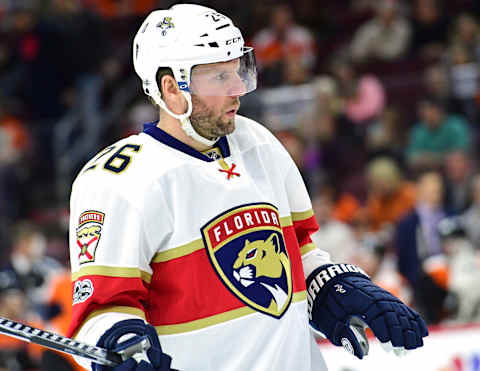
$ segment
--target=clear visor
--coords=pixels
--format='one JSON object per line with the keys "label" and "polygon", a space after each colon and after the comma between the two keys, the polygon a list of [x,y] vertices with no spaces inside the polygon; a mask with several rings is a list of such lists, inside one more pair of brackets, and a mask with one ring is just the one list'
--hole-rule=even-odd
{"label": "clear visor", "polygon": [[244,48],[244,55],[231,61],[197,65],[192,68],[190,85],[189,89],[192,94],[204,96],[242,96],[256,89],[257,83],[257,76],[255,56],[252,48]]}

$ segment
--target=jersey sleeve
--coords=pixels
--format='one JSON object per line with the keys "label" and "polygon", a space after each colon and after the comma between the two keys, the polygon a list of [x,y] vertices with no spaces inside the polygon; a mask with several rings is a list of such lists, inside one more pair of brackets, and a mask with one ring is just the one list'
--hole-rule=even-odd
{"label": "jersey sleeve", "polygon": [[315,247],[310,236],[319,228],[313,212],[311,202],[306,188],[300,173],[295,164],[291,161],[289,170],[287,171],[285,181],[285,186],[290,207],[292,221],[296,236],[302,255],[310,251]]}
{"label": "jersey sleeve", "polygon": [[[146,221],[151,211],[144,209],[148,201],[142,202],[141,197],[133,201],[111,186],[101,186],[95,187],[84,182],[73,189],[71,200],[70,229],[69,238],[73,296],[72,317],[68,333],[70,337],[77,333],[83,324],[95,317],[107,313],[114,313],[138,317],[148,320],[145,314],[145,307],[148,303],[148,289],[152,276],[150,262],[157,248],[151,244],[148,231],[149,227]],[[158,213],[156,221],[162,226],[162,214]],[[161,208],[161,200],[157,200],[157,207]]]}
{"label": "jersey sleeve", "polygon": [[288,200],[290,207],[293,226],[300,250],[304,274],[305,279],[316,268],[325,264],[331,263],[330,256],[327,252],[317,248],[312,240],[311,235],[319,229],[312,207],[309,195],[300,173],[294,162],[290,158],[290,167],[285,179],[285,184]]}

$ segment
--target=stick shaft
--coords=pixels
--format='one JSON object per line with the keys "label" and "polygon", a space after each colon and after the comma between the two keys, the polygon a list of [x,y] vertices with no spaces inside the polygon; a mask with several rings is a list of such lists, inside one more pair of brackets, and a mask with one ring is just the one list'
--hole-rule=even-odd
{"label": "stick shaft", "polygon": [[116,366],[122,363],[122,357],[118,354],[103,348],[83,343],[67,337],[51,332],[32,327],[0,316],[0,333],[25,341],[41,345],[41,346],[88,359],[96,363],[107,366]]}

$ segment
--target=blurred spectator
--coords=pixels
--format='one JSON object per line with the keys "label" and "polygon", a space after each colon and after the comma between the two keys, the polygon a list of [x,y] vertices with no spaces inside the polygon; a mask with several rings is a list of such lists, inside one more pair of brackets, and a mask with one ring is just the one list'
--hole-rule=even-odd
{"label": "blurred spectator", "polygon": [[480,175],[476,174],[472,179],[471,184],[471,188],[470,190],[472,202],[470,206],[463,215],[464,223],[464,227],[469,238],[472,242],[476,249],[480,250],[480,187]]}
{"label": "blurred spectator", "polygon": [[345,223],[353,224],[358,223],[358,216],[362,207],[361,203],[359,199],[349,192],[343,192],[337,197],[335,205],[333,210],[333,214],[334,218]]}
{"label": "blurred spectator", "polygon": [[307,83],[311,76],[311,68],[307,67],[301,60],[301,56],[297,54],[293,54],[285,57],[284,62],[283,76],[282,79],[286,85],[293,85],[293,86]]}
{"label": "blurred spectator", "polygon": [[358,76],[354,65],[350,59],[340,57],[334,59],[331,65],[333,74],[337,80],[339,96],[343,99],[343,107],[344,113],[349,120],[356,124],[365,124],[377,117],[384,109],[386,98],[384,88],[378,78],[372,75],[366,75]]}
{"label": "blurred spectator", "polygon": [[303,137],[305,144],[305,169],[311,188],[309,190],[315,192],[325,180],[327,169],[323,168],[320,144],[325,138],[329,138],[332,134],[333,126],[331,122],[339,110],[339,99],[337,93],[337,87],[334,79],[328,76],[319,76],[313,82],[314,99],[308,110],[304,111],[300,116],[297,123],[300,135]]}
{"label": "blurred spectator", "polygon": [[[397,268],[396,257],[392,248],[392,228],[387,226],[380,230],[372,231],[366,216],[365,208],[361,208],[359,204],[356,209],[352,207],[351,211],[355,210],[352,216],[349,224],[357,242],[357,248],[353,250],[349,260],[353,263],[363,268],[374,282],[406,302],[411,303],[411,292],[405,279],[398,273]],[[350,195],[345,193],[337,200],[336,209],[334,215],[349,202]],[[349,204],[353,206],[353,202]]]}
{"label": "blurred spectator", "polygon": [[314,83],[305,83],[305,72],[302,67],[291,58],[286,58],[285,62],[286,70],[285,83],[279,86],[262,89],[255,94],[253,98],[241,97],[242,106],[245,103],[251,107],[253,105],[260,106],[261,115],[261,120],[267,124],[269,128],[275,131],[285,129],[296,129],[301,116],[314,105],[315,97],[315,90]]}
{"label": "blurred spectator", "polygon": [[261,30],[253,37],[252,44],[256,50],[256,54],[260,75],[260,80],[263,85],[281,85],[285,74],[284,70],[288,58],[291,58],[302,66],[304,73],[310,74],[315,64],[315,41],[310,31],[304,27],[296,24],[293,17],[293,10],[286,4],[277,4],[272,7],[271,12],[270,25],[266,28]]}
{"label": "blurred spectator", "polygon": [[59,307],[55,314],[49,320],[49,326],[53,328],[55,332],[65,335],[67,332],[71,317],[72,309],[72,276],[70,271],[65,269],[59,271],[54,274],[50,282],[47,292],[47,301],[49,305]]}
{"label": "blurred spectator", "polygon": [[[47,301],[49,306],[57,308],[56,313],[49,319],[48,324],[51,331],[62,335],[66,335],[71,318],[72,308],[72,297],[71,272],[66,270],[61,270],[55,274],[51,281],[48,291],[48,296]],[[58,371],[80,371],[85,370],[77,364],[70,355],[49,350],[45,350],[42,354],[41,363],[41,371],[48,371],[53,370]]]}
{"label": "blurred spectator", "polygon": [[355,238],[353,232],[348,224],[343,223],[335,219],[333,215],[334,197],[334,189],[328,186],[323,186],[312,200],[312,204],[315,215],[320,228],[316,233],[312,235],[312,240],[317,247],[329,253],[333,262],[351,262],[353,258],[357,254],[360,247],[359,243]]}
{"label": "blurred spectator", "polygon": [[23,162],[30,143],[30,137],[23,123],[15,116],[6,111],[6,103],[0,102],[0,211],[0,251],[5,251],[7,240],[6,234],[9,227],[12,222],[21,215],[21,209],[23,205],[22,198],[22,191],[23,187],[21,183],[23,179]]}
{"label": "blurred spectator", "polygon": [[27,297],[36,310],[45,317],[48,317],[46,302],[47,298],[47,291],[49,281],[56,272],[58,273],[62,268],[60,264],[55,260],[45,255],[47,240],[45,236],[36,225],[26,221],[21,221],[14,225],[12,236],[12,247],[10,255],[1,268],[1,273],[13,276],[21,290],[26,293]]}
{"label": "blurred spectator", "polygon": [[[447,215],[442,206],[443,192],[443,185],[441,176],[435,172],[421,174],[417,183],[417,196],[416,207],[399,221],[395,232],[394,243],[398,258],[398,270],[408,281],[413,291],[416,306],[422,312],[429,323],[438,323],[443,317],[443,308],[447,294],[445,282],[438,282],[434,278],[436,268],[435,259],[444,255],[438,231],[438,222]],[[443,276],[440,272],[437,276]]]}
{"label": "blurred spectator", "polygon": [[389,61],[397,59],[405,54],[407,50],[411,32],[411,28],[409,22],[399,12],[399,6],[397,0],[380,0],[375,6],[376,16],[371,20],[360,26],[357,30],[355,34],[350,47],[353,60],[357,62],[365,62],[372,58],[375,59]]}
{"label": "blurred spectator", "polygon": [[[307,145],[305,153],[305,164],[306,176],[312,185],[317,185],[326,179],[334,179],[339,189],[340,194],[344,191],[361,192],[362,190],[357,188],[356,181],[361,176],[366,158],[364,143],[364,139],[356,126],[342,115],[336,116],[330,111],[325,112],[311,117],[303,123],[302,132],[312,134],[305,136]],[[313,187],[311,191],[316,190]]]}
{"label": "blurred spectator", "polygon": [[415,189],[412,184],[404,180],[403,176],[396,162],[392,159],[385,157],[380,157],[371,161],[367,166],[368,196],[366,206],[366,217],[368,218],[369,230],[377,232],[381,230],[391,229],[396,222],[412,209],[415,204]]}
{"label": "blurred spectator", "polygon": [[368,153],[370,157],[380,156],[385,156],[392,157],[399,160],[403,158],[403,151],[406,141],[406,137],[404,128],[402,124],[399,110],[393,107],[387,107],[381,115],[367,128],[366,137],[366,144]]}
{"label": "blurred spectator", "polygon": [[448,258],[448,289],[454,296],[455,311],[453,319],[455,321],[464,323],[469,322],[478,322],[480,319],[480,290],[478,290],[478,283],[480,280],[480,252],[474,248],[465,231],[463,218],[455,217],[450,217],[440,221],[438,226],[442,242],[443,248]]}
{"label": "blurred spectator", "polygon": [[478,70],[480,61],[476,61],[472,52],[465,46],[461,44],[452,44],[448,51],[447,57],[448,75],[450,82],[452,98],[457,112],[466,116],[472,124],[477,125],[478,113],[478,108],[476,100],[476,96],[480,88],[479,80],[480,74]]}
{"label": "blurred spectator", "polygon": [[357,239],[360,239],[361,245],[352,261],[364,269],[375,283],[410,305],[411,305],[412,295],[411,290],[406,281],[398,272],[396,268],[396,258],[389,247],[390,243],[390,236],[382,233],[376,233],[366,232],[361,236],[357,236]]}
{"label": "blurred spectator", "polygon": [[456,17],[451,35],[450,36],[450,45],[460,45],[466,48],[469,54],[472,55],[475,61],[480,62],[480,27],[473,15],[466,13],[462,13]]}
{"label": "blurred spectator", "polygon": [[415,0],[413,7],[413,16],[412,23],[413,29],[412,36],[411,49],[414,55],[422,57],[428,60],[438,60],[441,56],[445,48],[448,34],[448,19],[443,13],[443,8],[439,0]]}
{"label": "blurred spectator", "polygon": [[452,104],[450,94],[450,84],[447,69],[443,64],[438,63],[431,65],[425,69],[423,76],[423,83],[425,91],[427,96],[434,98],[439,101],[443,102],[444,106],[447,110],[451,110]]}
{"label": "blurred spectator", "polygon": [[445,208],[451,213],[457,214],[465,211],[471,202],[471,193],[473,173],[472,160],[467,152],[460,151],[455,151],[446,155],[445,162]]}
{"label": "blurred spectator", "polygon": [[[15,277],[5,272],[0,272],[0,316],[31,325],[37,327],[41,325],[37,317],[30,310],[28,303],[29,302],[25,294],[21,289],[20,283],[16,281]],[[33,345],[12,337],[0,334],[0,370],[5,371],[16,371],[33,370],[37,369],[40,359],[41,347],[37,345]]]}
{"label": "blurred spectator", "polygon": [[406,151],[407,161],[412,170],[433,169],[440,169],[447,154],[456,150],[469,151],[471,144],[471,132],[468,124],[462,117],[451,115],[446,109],[443,102],[431,97],[426,97],[419,102],[418,107],[418,112],[420,120],[410,131],[408,145]]}

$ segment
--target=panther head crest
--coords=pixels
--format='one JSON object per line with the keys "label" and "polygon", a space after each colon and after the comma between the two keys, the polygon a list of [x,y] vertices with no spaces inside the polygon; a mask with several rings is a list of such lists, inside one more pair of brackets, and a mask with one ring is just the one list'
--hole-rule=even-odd
{"label": "panther head crest", "polygon": [[280,278],[284,272],[289,276],[289,260],[287,255],[280,250],[279,236],[274,232],[265,240],[259,240],[251,242],[247,239],[243,248],[239,252],[233,266],[233,274],[236,280],[240,282],[245,288],[255,283],[261,284],[271,293],[273,297],[271,306],[275,305],[279,311],[288,299],[288,294],[277,284],[273,285],[267,282],[262,282],[262,278],[268,278],[273,279]]}

